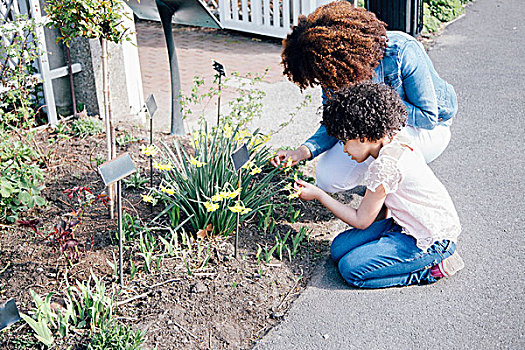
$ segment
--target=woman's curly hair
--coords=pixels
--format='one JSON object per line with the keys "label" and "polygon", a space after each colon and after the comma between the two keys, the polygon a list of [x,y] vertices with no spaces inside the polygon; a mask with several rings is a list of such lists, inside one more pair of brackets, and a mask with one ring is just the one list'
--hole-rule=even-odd
{"label": "woman's curly hair", "polygon": [[375,141],[385,137],[391,137],[407,124],[406,107],[396,92],[388,86],[368,81],[341,89],[333,93],[325,106],[321,123],[325,126],[328,134],[340,140],[345,141],[355,139]]}
{"label": "woman's curly hair", "polygon": [[302,89],[319,84],[326,88],[334,90],[356,83],[371,79],[387,45],[386,24],[376,18],[375,14],[364,9],[355,7],[347,1],[334,1],[319,8],[307,17],[300,16],[297,24],[283,41],[283,47],[281,55],[285,75]]}

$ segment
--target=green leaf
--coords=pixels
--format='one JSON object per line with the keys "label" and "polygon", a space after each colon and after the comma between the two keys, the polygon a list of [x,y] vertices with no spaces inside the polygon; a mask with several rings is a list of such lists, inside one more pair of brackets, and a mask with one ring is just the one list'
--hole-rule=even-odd
{"label": "green leaf", "polygon": [[36,321],[32,318],[22,313],[20,315],[36,333],[35,337],[41,342],[48,347],[52,345],[54,341],[54,339],[49,328],[47,324],[44,320]]}
{"label": "green leaf", "polygon": [[43,197],[39,196],[33,196],[35,202],[37,206],[44,206],[46,204],[46,200]]}
{"label": "green leaf", "polygon": [[18,198],[22,205],[26,205],[27,206],[32,200],[32,196],[28,193],[30,192],[25,191],[21,191],[18,196]]}
{"label": "green leaf", "polygon": [[6,181],[2,181],[0,184],[0,193],[2,197],[7,198],[5,197],[10,197],[13,192],[14,189],[10,182]]}

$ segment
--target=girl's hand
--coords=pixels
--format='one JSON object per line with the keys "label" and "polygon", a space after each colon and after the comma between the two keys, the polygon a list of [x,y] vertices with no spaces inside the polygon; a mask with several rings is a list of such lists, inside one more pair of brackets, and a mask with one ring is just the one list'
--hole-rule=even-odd
{"label": "girl's hand", "polygon": [[300,191],[299,199],[300,198],[307,201],[309,201],[315,199],[319,199],[320,197],[324,192],[316,186],[306,182],[299,179],[295,182],[294,187],[295,191]]}
{"label": "girl's hand", "polygon": [[285,164],[288,159],[292,160],[291,166],[295,166],[299,162],[305,159],[311,158],[311,153],[306,146],[301,146],[295,150],[280,150],[277,152],[275,157],[271,159],[270,163],[276,168],[280,166]]}

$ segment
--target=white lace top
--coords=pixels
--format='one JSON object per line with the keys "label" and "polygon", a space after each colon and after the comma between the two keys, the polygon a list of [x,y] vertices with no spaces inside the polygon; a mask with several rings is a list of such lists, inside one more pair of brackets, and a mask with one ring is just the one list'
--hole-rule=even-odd
{"label": "white lace top", "polygon": [[434,242],[447,239],[455,242],[461,230],[459,219],[452,201],[447,191],[428,166],[419,152],[415,151],[410,144],[410,139],[397,134],[390,143],[383,147],[379,153],[378,158],[371,163],[365,175],[365,184],[369,190],[374,191],[382,184],[387,195],[385,200],[385,204],[394,220],[403,227],[405,233],[414,237],[417,241],[417,246],[423,250],[429,248]]}

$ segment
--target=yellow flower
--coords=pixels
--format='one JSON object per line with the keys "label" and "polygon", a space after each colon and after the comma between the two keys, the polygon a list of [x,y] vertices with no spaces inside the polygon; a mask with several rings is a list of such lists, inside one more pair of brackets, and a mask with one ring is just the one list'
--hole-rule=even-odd
{"label": "yellow flower", "polygon": [[211,197],[211,201],[215,202],[219,202],[226,198],[227,198],[227,193],[223,192],[221,192],[216,194]]}
{"label": "yellow flower", "polygon": [[270,135],[259,134],[252,138],[252,139],[250,142],[250,146],[254,147],[255,151],[259,149],[271,139],[271,135]]}
{"label": "yellow flower", "polygon": [[226,125],[224,128],[224,137],[229,139],[229,137],[230,139],[233,133],[233,129],[230,125]]}
{"label": "yellow flower", "polygon": [[190,158],[190,163],[195,166],[197,167],[201,167],[207,164],[205,162],[201,162],[193,157],[192,155]]}
{"label": "yellow flower", "polygon": [[249,169],[255,166],[254,162],[252,160],[248,160],[241,168],[245,169]]}
{"label": "yellow flower", "polygon": [[168,171],[174,168],[173,167],[170,163],[163,163],[155,162],[153,166],[156,169],[163,171]]}
{"label": "yellow flower", "polygon": [[161,187],[159,187],[161,191],[161,192],[165,193],[169,195],[173,195],[175,192],[176,191],[172,188],[167,188],[162,185],[159,186]]}
{"label": "yellow flower", "polygon": [[216,211],[219,207],[219,204],[211,202],[205,202],[203,203],[206,208],[208,212],[212,212]]}
{"label": "yellow flower", "polygon": [[239,195],[241,190],[242,190],[242,188],[238,188],[237,190],[225,193],[226,197],[230,199],[234,199],[235,198]]}
{"label": "yellow flower", "polygon": [[142,199],[144,202],[151,203],[153,202],[153,197],[149,195],[147,195],[141,194]]}
{"label": "yellow flower", "polygon": [[253,175],[260,173],[261,173],[262,169],[256,166],[251,170],[250,174]]}
{"label": "yellow flower", "polygon": [[293,189],[291,183],[287,183],[283,189],[283,191],[292,191]]}
{"label": "yellow flower", "polygon": [[146,146],[144,145],[140,147],[141,154],[142,153],[147,156],[153,156],[157,154],[158,152],[158,150],[155,145],[150,145]]}
{"label": "yellow flower", "polygon": [[244,130],[239,130],[237,135],[235,136],[235,140],[238,141],[240,141],[244,139],[252,136],[252,134],[246,129],[242,129]]}
{"label": "yellow flower", "polygon": [[284,171],[286,173],[288,173],[291,169],[293,162],[291,158],[288,158],[288,159],[285,164],[284,167],[285,168]]}
{"label": "yellow flower", "polygon": [[301,190],[299,189],[297,190],[296,190],[288,196],[289,201],[290,200],[294,199],[299,198],[300,194],[301,194]]}
{"label": "yellow flower", "polygon": [[238,203],[234,206],[232,206],[228,207],[229,210],[235,213],[239,213],[243,215],[248,213],[253,210],[252,209],[244,207],[245,206]]}

